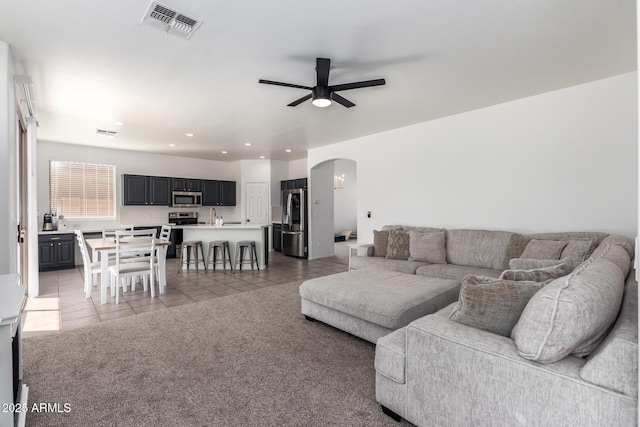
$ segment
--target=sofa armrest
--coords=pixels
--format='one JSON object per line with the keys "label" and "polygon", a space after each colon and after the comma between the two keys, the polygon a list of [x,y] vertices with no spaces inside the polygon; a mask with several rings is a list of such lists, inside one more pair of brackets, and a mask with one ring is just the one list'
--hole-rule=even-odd
{"label": "sofa armrest", "polygon": [[363,245],[358,245],[356,249],[357,256],[364,256],[373,257],[374,255],[374,245],[372,244],[361,244]]}
{"label": "sofa armrest", "polygon": [[572,356],[551,364],[540,364],[522,358],[518,355],[514,340],[461,324],[439,315],[429,315],[412,322],[407,328],[407,348],[406,371],[408,420],[419,425],[580,425],[591,426],[606,425],[616,418],[632,425],[635,420],[637,400],[582,380],[578,374],[585,361]]}

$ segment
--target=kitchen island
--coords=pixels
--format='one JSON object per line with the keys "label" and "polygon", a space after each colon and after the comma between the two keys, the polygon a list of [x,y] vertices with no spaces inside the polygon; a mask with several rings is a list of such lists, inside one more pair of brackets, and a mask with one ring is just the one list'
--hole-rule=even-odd
{"label": "kitchen island", "polygon": [[[208,253],[209,242],[216,240],[225,240],[229,241],[232,260],[234,264],[234,270],[236,261],[235,254],[237,241],[250,240],[255,241],[258,258],[258,263],[259,269],[264,269],[268,262],[269,224],[226,224],[221,226],[200,224],[198,225],[182,225],[174,226],[174,228],[183,230],[183,241],[197,240],[202,241],[204,250]],[[246,264],[242,269],[249,268]]]}

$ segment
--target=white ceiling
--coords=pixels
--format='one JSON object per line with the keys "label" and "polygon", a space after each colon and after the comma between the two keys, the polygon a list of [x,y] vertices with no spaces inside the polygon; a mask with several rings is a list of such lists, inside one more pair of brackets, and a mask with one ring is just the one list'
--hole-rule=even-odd
{"label": "white ceiling", "polygon": [[[275,1],[163,0],[159,2],[204,22],[189,41],[140,23],[150,0],[87,1],[83,0],[0,0],[0,39],[10,43],[17,71],[34,79],[39,122],[38,138],[43,140],[227,161],[260,158],[288,160],[304,158],[308,149],[636,70],[636,16],[634,0],[405,0],[393,3],[387,0],[279,0]],[[340,93],[357,105],[349,110],[336,103],[325,109],[315,107],[308,101],[294,108],[285,105],[307,94],[304,90],[258,84],[259,78],[315,86],[315,57],[331,58],[330,85],[385,77],[387,85]],[[116,139],[96,135],[96,128],[120,131]]]}

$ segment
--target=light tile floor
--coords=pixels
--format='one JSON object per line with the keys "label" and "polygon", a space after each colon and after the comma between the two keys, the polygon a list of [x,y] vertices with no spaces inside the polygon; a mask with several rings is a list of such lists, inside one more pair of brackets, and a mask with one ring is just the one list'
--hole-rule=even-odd
{"label": "light tile floor", "polygon": [[141,283],[136,288],[135,292],[130,291],[121,294],[119,304],[115,305],[115,298],[110,299],[103,306],[100,302],[99,286],[94,288],[89,299],[85,298],[83,290],[83,271],[81,266],[74,269],[40,273],[40,297],[28,299],[25,309],[23,332],[24,337],[43,334],[48,334],[156,310],[165,310],[177,306],[281,284],[313,278],[347,271],[347,266],[334,257],[315,260],[307,260],[285,256],[277,252],[270,252],[268,268],[258,271],[225,272],[220,271],[205,273],[201,270],[197,274],[193,268],[179,273],[178,259],[167,259],[167,289],[165,294],[151,298],[149,292],[143,292]]}

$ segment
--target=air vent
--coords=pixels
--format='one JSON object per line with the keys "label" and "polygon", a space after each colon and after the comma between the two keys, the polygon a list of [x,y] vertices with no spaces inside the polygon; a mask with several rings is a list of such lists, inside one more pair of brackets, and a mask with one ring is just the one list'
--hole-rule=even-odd
{"label": "air vent", "polygon": [[149,6],[141,22],[148,24],[161,29],[165,31],[169,34],[175,35],[188,40],[202,23],[202,21],[199,21],[169,7],[161,4],[156,1],[152,1]]}
{"label": "air vent", "polygon": [[119,132],[115,131],[100,129],[96,129],[96,133],[99,135],[101,135],[110,137],[114,138],[119,134],[117,133]]}

